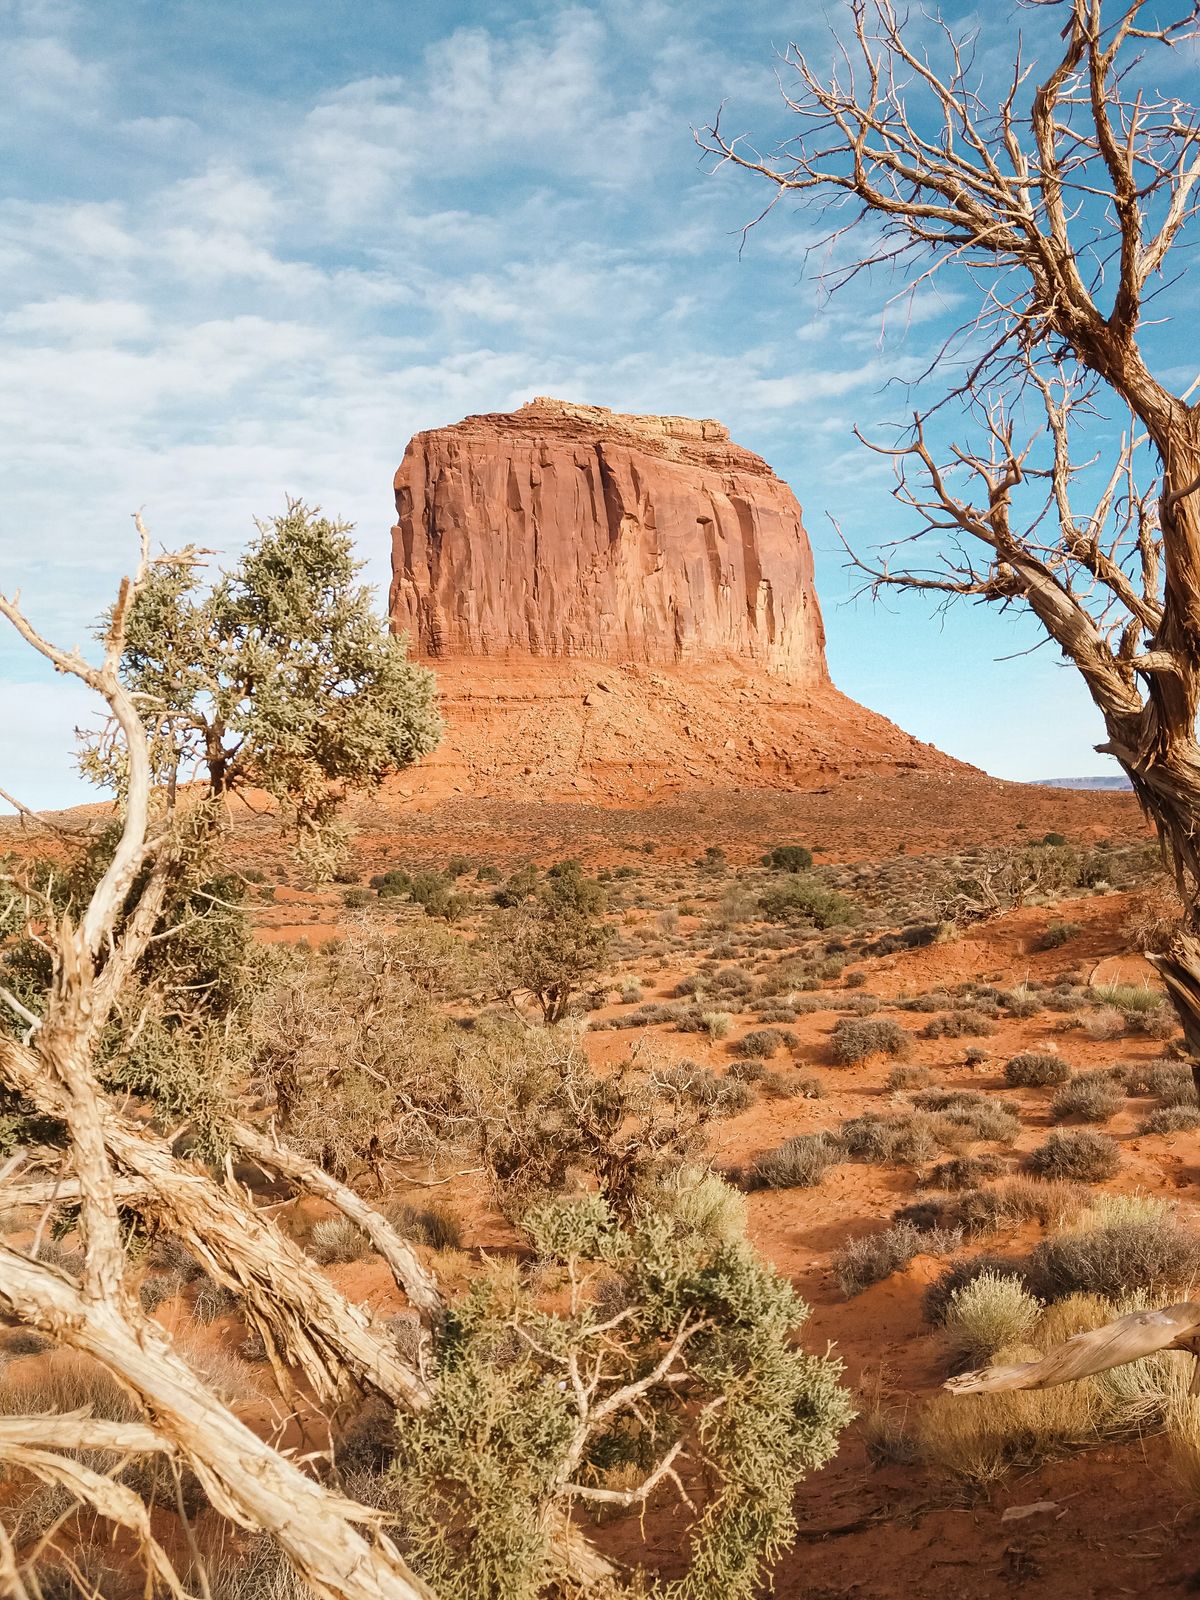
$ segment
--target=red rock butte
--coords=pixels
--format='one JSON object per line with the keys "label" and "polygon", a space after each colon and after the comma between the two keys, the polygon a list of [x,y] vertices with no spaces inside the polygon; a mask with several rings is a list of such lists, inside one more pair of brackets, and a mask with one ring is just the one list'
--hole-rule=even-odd
{"label": "red rock butte", "polygon": [[448,726],[443,748],[413,776],[414,790],[621,799],[691,788],[794,788],[837,770],[888,767],[955,769],[957,764],[840,695],[830,684],[810,546],[795,495],[760,457],[732,442],[721,422],[680,417],[632,415],[541,397],[511,413],[478,416],[413,437],[396,475],[390,608],[394,627],[408,634],[413,655],[436,666]]}
{"label": "red rock butte", "polygon": [[713,420],[629,415],[539,397],[513,414],[473,417],[454,427],[420,434],[409,445],[396,480],[392,614],[423,657],[435,660],[454,656],[587,658],[615,663],[674,664],[714,659],[753,662],[799,682],[827,682],[822,624],[814,584],[812,553],[794,494],[759,457],[732,443],[724,426]]}

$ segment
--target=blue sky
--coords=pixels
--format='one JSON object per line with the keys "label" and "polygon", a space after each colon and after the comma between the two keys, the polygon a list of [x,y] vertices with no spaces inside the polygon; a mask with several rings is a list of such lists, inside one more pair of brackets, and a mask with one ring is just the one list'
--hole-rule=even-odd
{"label": "blue sky", "polygon": [[[491,0],[289,0],[0,0],[8,92],[0,112],[0,587],[22,589],[28,612],[60,642],[82,642],[133,553],[130,513],[141,505],[157,542],[230,551],[291,491],[353,520],[373,580],[386,585],[392,475],[411,433],[545,393],[625,409],[717,416],[794,486],[814,542],[835,682],[915,733],[1004,777],[1104,772],[1091,747],[1103,735],[1081,687],[1048,647],[1001,662],[1038,642],[1027,623],[969,608],[935,621],[922,601],[854,602],[831,517],[862,547],[905,528],[888,495],[889,472],[851,437],[907,410],[904,390],[888,380],[911,372],[961,307],[953,284],[922,291],[907,312],[884,311],[896,283],[865,282],[826,305],[802,271],[813,222],[780,206],[739,251],[738,229],[764,201],[750,179],[707,171],[690,135],[726,99],[728,126],[769,138],[785,129],[774,73],[789,38],[817,39],[823,6],[751,0]],[[0,784],[35,805],[84,796],[65,749],[85,699],[3,634],[0,638]],[[1005,1],[987,9],[985,41],[1003,57],[1014,15]]]}

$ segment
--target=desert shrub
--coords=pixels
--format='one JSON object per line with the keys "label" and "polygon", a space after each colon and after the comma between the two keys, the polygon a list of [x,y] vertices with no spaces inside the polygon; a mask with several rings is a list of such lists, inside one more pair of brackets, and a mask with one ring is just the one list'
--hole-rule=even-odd
{"label": "desert shrub", "polygon": [[891,1162],[915,1165],[929,1161],[956,1140],[955,1131],[937,1117],[919,1111],[907,1114],[891,1115],[868,1113],[843,1122],[838,1134],[839,1143],[849,1158],[875,1164]]}
{"label": "desert shrub", "polygon": [[813,854],[807,847],[795,845],[774,846],[762,856],[762,865],[774,870],[796,873],[807,872],[813,867]]}
{"label": "desert shrub", "polygon": [[911,1046],[910,1035],[895,1022],[887,1019],[844,1018],[835,1025],[831,1037],[831,1047],[835,1062],[842,1066],[854,1065],[880,1054],[896,1058],[906,1056]]}
{"label": "desert shrub", "polygon": [[1028,1155],[1026,1164],[1035,1175],[1046,1178],[1063,1178],[1080,1182],[1098,1182],[1113,1176],[1122,1165],[1119,1147],[1114,1140],[1105,1135],[1082,1129],[1069,1131],[1056,1129],[1043,1144]]}
{"label": "desert shrub", "polygon": [[727,1036],[733,1021],[731,1014],[725,1011],[702,1011],[699,1016],[700,1028],[711,1040],[718,1041]]}
{"label": "desert shrub", "polygon": [[1133,949],[1143,952],[1165,951],[1180,922],[1180,902],[1177,888],[1168,876],[1163,872],[1132,896],[1124,925],[1124,931]]}
{"label": "desert shrub", "polygon": [[1061,920],[1051,920],[1036,943],[1036,948],[1042,951],[1047,951],[1059,948],[1076,937],[1082,931],[1079,924]]}
{"label": "desert shrub", "polygon": [[378,1172],[384,1158],[427,1151],[431,1136],[430,1115],[440,1126],[453,1109],[464,1059],[478,1042],[448,1018],[443,1006],[476,980],[470,950],[449,929],[422,921],[408,925],[385,938],[350,938],[322,951],[297,954],[257,1000],[252,1018],[251,1065],[259,1085],[290,1141],[340,1179],[351,1179],[367,1168]]}
{"label": "desert shrub", "polygon": [[371,1244],[366,1234],[346,1218],[340,1216],[320,1220],[314,1226],[308,1242],[308,1253],[321,1265],[345,1263],[362,1258],[371,1253]]}
{"label": "desert shrub", "polygon": [[1160,1061],[1141,1066],[1131,1065],[1125,1074],[1124,1082],[1126,1093],[1132,1096],[1150,1095],[1168,1105],[1197,1104],[1196,1086],[1191,1068],[1180,1063],[1168,1061]]}
{"label": "desert shrub", "polygon": [[1005,1081],[1011,1087],[1040,1087],[1063,1084],[1070,1078],[1070,1066],[1058,1056],[1050,1053],[1024,1052],[1010,1059],[1005,1066]]}
{"label": "desert shrub", "polygon": [[891,1069],[886,1080],[886,1088],[893,1092],[917,1090],[927,1087],[932,1081],[932,1074],[928,1068],[918,1065],[897,1065]]}
{"label": "desert shrub", "polygon": [[845,973],[844,982],[847,988],[856,988],[865,987],[869,980],[868,973],[862,969],[854,969]]}
{"label": "desert shrub", "polygon": [[560,1021],[566,1015],[574,995],[602,970],[609,953],[612,935],[602,919],[605,902],[602,886],[585,874],[573,860],[552,865],[536,895],[499,915],[488,940],[491,969],[498,994],[511,996],[524,991],[535,997],[548,1024]]}
{"label": "desert shrub", "polygon": [[914,1095],[914,1103],[920,1110],[938,1114],[944,1122],[961,1130],[963,1137],[1009,1143],[1018,1135],[1020,1124],[1016,1111],[1007,1101],[972,1090],[931,1088]]}
{"label": "desert shrub", "polygon": [[1014,1177],[1001,1186],[964,1192],[955,1208],[955,1219],[969,1234],[985,1233],[1032,1220],[1044,1225],[1058,1225],[1085,1209],[1091,1196],[1084,1186],[1062,1179],[1041,1179]]}
{"label": "desert shrub", "polygon": [[1043,1002],[1028,986],[1019,985],[1001,996],[1000,1004],[1009,1015],[1016,1019],[1026,1019],[1035,1015],[1043,1009]]}
{"label": "desert shrub", "polygon": [[239,1302],[233,1291],[205,1274],[198,1279],[193,1302],[193,1314],[201,1324],[211,1323],[236,1311]]}
{"label": "desert shrub", "polygon": [[1029,1263],[1051,1299],[1079,1293],[1117,1299],[1138,1290],[1159,1291],[1184,1289],[1200,1274],[1200,1237],[1184,1225],[1161,1202],[1108,1197],[1076,1225],[1041,1242],[1033,1252]]}
{"label": "desert shrub", "polygon": [[1050,1113],[1053,1120],[1057,1122],[1076,1117],[1088,1122],[1107,1122],[1121,1106],[1122,1098],[1120,1088],[1113,1080],[1101,1077],[1081,1076],[1071,1080],[1060,1088],[1051,1101]]}
{"label": "desert shrub", "polygon": [[492,895],[493,903],[499,907],[509,909],[522,905],[536,893],[538,885],[538,869],[531,863],[526,863],[508,876]]}
{"label": "desert shrub", "polygon": [[918,1254],[945,1254],[957,1248],[961,1241],[961,1233],[957,1230],[923,1229],[907,1221],[894,1224],[881,1233],[849,1241],[838,1249],[833,1258],[833,1269],[843,1293],[849,1298],[898,1271],[904,1270]]}
{"label": "desert shrub", "polygon": [[469,900],[453,891],[453,879],[431,872],[422,872],[411,875],[408,886],[409,897],[423,909],[428,916],[449,922],[457,921],[470,907]]}
{"label": "desert shrub", "polygon": [[[792,1537],[797,1482],[828,1459],[853,1412],[836,1363],[796,1347],[793,1336],[807,1313],[787,1283],[759,1261],[744,1240],[715,1243],[660,1211],[625,1229],[594,1199],[538,1209],[525,1222],[538,1257],[536,1287],[507,1267],[484,1278],[452,1310],[432,1404],[420,1414],[397,1416],[394,1484],[404,1545],[418,1571],[446,1600],[486,1600],[500,1593],[526,1600],[561,1580],[551,1509],[568,1477],[615,1488],[646,1478],[666,1439],[679,1440],[704,1461],[709,1493],[678,1534],[689,1558],[680,1598],[710,1593],[745,1600],[758,1593],[769,1561]],[[613,1397],[662,1359],[676,1330],[694,1321],[702,1329],[686,1340],[671,1368],[685,1381],[656,1384],[627,1404]],[[582,1423],[575,1393],[564,1377],[569,1362],[598,1373]],[[601,1302],[567,1292],[568,1272],[574,1283],[610,1285]],[[546,1282],[561,1284],[562,1313],[545,1311]],[[612,1293],[628,1314],[613,1327]]]}
{"label": "desert shrub", "polygon": [[994,1024],[976,1010],[960,1009],[944,1013],[931,1019],[920,1031],[920,1036],[925,1039],[954,1038],[973,1036],[988,1036],[997,1032]]}
{"label": "desert shrub", "polygon": [[749,1109],[757,1098],[753,1087],[744,1080],[719,1076],[709,1068],[687,1060],[671,1067],[660,1069],[656,1074],[658,1085],[692,1106],[703,1110],[713,1117],[733,1117]]}
{"label": "desert shrub", "polygon": [[361,909],[372,903],[372,895],[368,889],[361,887],[352,887],[345,890],[342,897],[343,905],[348,909]]}
{"label": "desert shrub", "polygon": [[755,1059],[771,1059],[785,1043],[785,1036],[775,1029],[764,1028],[750,1031],[732,1046],[734,1053],[741,1057]]}
{"label": "desert shrub", "polygon": [[1142,1134],[1155,1135],[1191,1132],[1200,1127],[1200,1106],[1189,1104],[1157,1107],[1141,1124],[1138,1131]]}
{"label": "desert shrub", "polygon": [[501,1210],[517,1218],[534,1203],[563,1193],[583,1176],[597,1186],[618,1215],[630,1215],[679,1170],[700,1158],[715,1108],[691,1092],[691,1081],[703,1081],[694,1065],[679,1073],[679,1064],[646,1048],[601,1079],[594,1073],[575,1036],[563,1029],[509,1029],[487,1030],[479,1040],[480,1048],[465,1059],[449,1121],[462,1145],[484,1168]]}
{"label": "desert shrub", "polygon": [[745,1239],[747,1227],[747,1208],[743,1196],[715,1173],[698,1168],[687,1167],[680,1170],[664,1193],[663,1201],[676,1221],[691,1234],[714,1245],[734,1244]]}
{"label": "desert shrub", "polygon": [[999,1174],[1003,1169],[1001,1158],[985,1153],[975,1155],[957,1156],[939,1164],[932,1169],[925,1180],[927,1186],[952,1191],[966,1191]]}
{"label": "desert shrub", "polygon": [[397,1202],[385,1207],[385,1215],[400,1234],[408,1240],[422,1243],[436,1250],[461,1248],[462,1240],[462,1224],[457,1215],[445,1206],[415,1207],[405,1202]]}
{"label": "desert shrub", "polygon": [[1079,1022],[1088,1037],[1095,1040],[1107,1040],[1117,1038],[1125,1033],[1129,1018],[1115,1006],[1092,1006],[1081,1012]]}
{"label": "desert shrub", "polygon": [[948,1267],[927,1287],[923,1300],[923,1311],[927,1321],[938,1327],[943,1326],[955,1296],[981,1276],[1009,1278],[1025,1291],[1031,1293],[1031,1277],[1027,1263],[997,1256],[983,1255],[956,1262]]}
{"label": "desert shrub", "polygon": [[755,1164],[750,1175],[754,1187],[781,1189],[797,1187],[816,1187],[830,1169],[841,1162],[843,1155],[839,1142],[826,1131],[793,1136],[775,1149],[761,1156]]}
{"label": "desert shrub", "polygon": [[969,1366],[989,1362],[1003,1347],[1026,1343],[1039,1319],[1041,1304],[1014,1277],[986,1269],[952,1292],[942,1321],[958,1359]]}
{"label": "desert shrub", "polygon": [[766,889],[758,899],[759,909],[766,919],[773,922],[792,923],[808,922],[821,929],[854,922],[858,916],[858,908],[850,898],[813,880],[797,876]]}

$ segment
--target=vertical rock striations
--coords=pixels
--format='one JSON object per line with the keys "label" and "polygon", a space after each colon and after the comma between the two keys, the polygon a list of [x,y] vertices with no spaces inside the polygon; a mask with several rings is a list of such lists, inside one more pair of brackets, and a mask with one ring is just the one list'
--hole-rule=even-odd
{"label": "vertical rock striations", "polygon": [[814,587],[812,555],[795,496],[760,458],[732,443],[721,423],[672,417],[635,416],[540,397],[512,414],[480,416],[414,437],[397,472],[391,610],[395,625],[409,633],[414,654],[433,661],[467,657],[596,660],[622,665],[682,665],[720,661],[752,664],[796,684],[828,684],[821,617]]}

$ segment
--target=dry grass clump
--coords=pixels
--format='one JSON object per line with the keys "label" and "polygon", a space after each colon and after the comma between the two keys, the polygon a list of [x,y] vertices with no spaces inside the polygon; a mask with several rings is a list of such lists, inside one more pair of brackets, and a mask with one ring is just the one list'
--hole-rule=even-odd
{"label": "dry grass clump", "polygon": [[1028,1221],[1035,1221],[1044,1226],[1059,1225],[1083,1211],[1091,1200],[1091,1193],[1084,1186],[1066,1180],[1014,1177],[1004,1184],[992,1188],[971,1190],[963,1194],[955,1210],[955,1219],[967,1233],[987,1233]]}
{"label": "dry grass clump", "polygon": [[1004,1074],[1006,1084],[1010,1087],[1042,1087],[1063,1084],[1070,1078],[1070,1067],[1060,1056],[1046,1052],[1023,1052],[1012,1058],[1006,1064]]}
{"label": "dry grass clump", "polygon": [[832,1265],[841,1289],[848,1298],[906,1268],[917,1255],[944,1255],[957,1248],[962,1240],[961,1230],[956,1229],[922,1229],[909,1220],[893,1224],[880,1233],[849,1241],[835,1253]]}
{"label": "dry grass clump", "polygon": [[1120,1087],[1111,1077],[1095,1075],[1081,1075],[1065,1084],[1053,1097],[1050,1109],[1051,1118],[1057,1122],[1075,1118],[1094,1123],[1109,1121],[1119,1108],[1123,1098]]}
{"label": "dry grass clump", "polygon": [[928,1039],[990,1036],[997,1031],[993,1023],[978,1010],[958,1009],[932,1018],[920,1031],[920,1037]]}
{"label": "dry grass clump", "polygon": [[1151,1135],[1190,1132],[1200,1127],[1200,1108],[1193,1104],[1180,1104],[1159,1107],[1149,1114],[1140,1125],[1138,1133]]}
{"label": "dry grass clump", "polygon": [[954,1192],[972,1190],[985,1181],[998,1175],[1003,1169],[1003,1161],[997,1156],[986,1152],[977,1154],[952,1157],[934,1167],[926,1177],[924,1186]]}
{"label": "dry grass clump", "polygon": [[834,1060],[840,1066],[856,1065],[876,1055],[887,1055],[897,1059],[908,1055],[911,1045],[910,1035],[895,1022],[889,1019],[843,1018],[834,1027],[831,1037],[831,1047]]}
{"label": "dry grass clump", "polygon": [[[924,1407],[917,1422],[916,1435],[921,1460],[979,1488],[1000,1479],[1015,1465],[1034,1465],[1063,1451],[1087,1445],[1097,1439],[1104,1414],[1103,1401],[1094,1382],[1088,1381],[1039,1390],[997,1392],[970,1396],[938,1395]],[[1006,1363],[1036,1359],[1042,1352],[1033,1347],[1019,1345],[995,1353]]]}
{"label": "dry grass clump", "polygon": [[752,1187],[781,1189],[796,1187],[816,1187],[828,1171],[843,1160],[843,1151],[837,1139],[825,1131],[794,1136],[758,1159],[750,1174]]}
{"label": "dry grass clump", "polygon": [[395,1202],[385,1207],[385,1214],[397,1232],[410,1241],[426,1245],[435,1250],[458,1249],[462,1243],[462,1224],[458,1216],[446,1206],[415,1207],[405,1202]]}
{"label": "dry grass clump", "polygon": [[1099,1182],[1110,1178],[1120,1169],[1122,1162],[1119,1146],[1111,1137],[1085,1129],[1075,1130],[1055,1130],[1043,1144],[1028,1155],[1027,1164],[1031,1173],[1044,1178],[1062,1178],[1078,1182]]}
{"label": "dry grass clump", "polygon": [[1015,1139],[1020,1129],[1020,1120],[1014,1108],[1004,1100],[970,1089],[929,1089],[914,1096],[914,1104],[922,1111],[936,1114],[960,1132],[960,1137],[1006,1143]]}
{"label": "dry grass clump", "polygon": [[314,1226],[307,1245],[308,1252],[319,1265],[346,1263],[363,1258],[371,1253],[372,1247],[368,1236],[347,1218],[339,1216],[320,1220]]}
{"label": "dry grass clump", "polygon": [[[979,1486],[995,1480],[1012,1466],[1034,1466],[1045,1458],[1104,1439],[1167,1429],[1178,1471],[1200,1490],[1200,1403],[1189,1393],[1194,1361],[1185,1352],[1165,1352],[1087,1379],[1042,1390],[1000,1392],[963,1397],[939,1396],[922,1413],[915,1433],[923,1459]],[[991,1357],[1005,1363],[1034,1359],[1080,1332],[1089,1331],[1148,1303],[1143,1296],[1112,1299],[1077,1293],[1041,1310],[1020,1342],[990,1352]]]}
{"label": "dry grass clump", "polygon": [[98,1418],[123,1422],[142,1420],[143,1412],[135,1399],[99,1364],[72,1350],[57,1348],[33,1365],[8,1364],[0,1375],[0,1415],[36,1415],[44,1413],[64,1413],[87,1408]]}
{"label": "dry grass clump", "polygon": [[1128,1067],[1123,1077],[1126,1093],[1131,1096],[1152,1096],[1169,1105],[1198,1104],[1195,1081],[1190,1067],[1178,1062],[1163,1060],[1144,1065]]}
{"label": "dry grass clump", "polygon": [[957,1363],[972,1366],[989,1362],[1000,1349],[1028,1342],[1042,1312],[1042,1305],[1021,1283],[1010,1275],[986,1268],[970,1281],[952,1291],[943,1321]]}
{"label": "dry grass clump", "polygon": [[891,1069],[885,1082],[885,1087],[892,1092],[914,1091],[924,1089],[932,1083],[932,1074],[929,1068],[919,1065],[897,1065]]}
{"label": "dry grass clump", "polygon": [[1200,1274],[1200,1235],[1181,1223],[1166,1204],[1143,1196],[1105,1196],[1072,1227],[1041,1242],[1030,1255],[1030,1266],[1048,1298],[1058,1299],[1077,1293],[1117,1300],[1137,1291],[1151,1292],[1186,1289]]}

